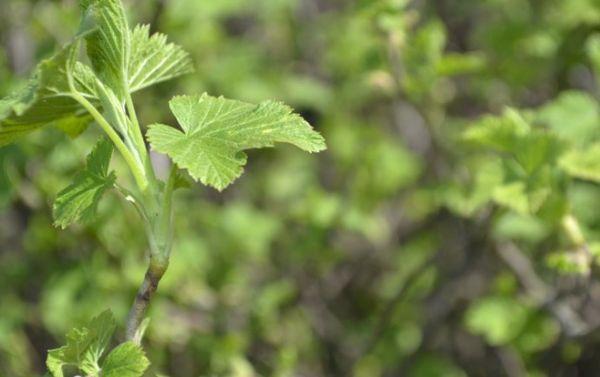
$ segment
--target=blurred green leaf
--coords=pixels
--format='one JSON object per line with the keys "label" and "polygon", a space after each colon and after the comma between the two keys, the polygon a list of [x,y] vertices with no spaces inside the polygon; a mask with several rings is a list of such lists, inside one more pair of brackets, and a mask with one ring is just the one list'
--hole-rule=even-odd
{"label": "blurred green leaf", "polygon": [[515,339],[520,333],[526,324],[528,313],[527,309],[520,303],[514,299],[509,297],[492,297],[484,298],[474,303],[468,310],[465,315],[465,322],[468,329],[473,333],[482,335],[490,345],[504,345]]}
{"label": "blurred green leaf", "polygon": [[600,182],[600,143],[596,143],[583,149],[574,149],[565,154],[560,160],[560,166],[569,174],[574,177],[595,182]]}
{"label": "blurred green leaf", "polygon": [[600,135],[600,112],[596,100],[584,92],[568,91],[563,93],[556,99],[542,108],[537,115],[536,119],[548,125],[554,132],[577,145],[584,145],[592,141]]}

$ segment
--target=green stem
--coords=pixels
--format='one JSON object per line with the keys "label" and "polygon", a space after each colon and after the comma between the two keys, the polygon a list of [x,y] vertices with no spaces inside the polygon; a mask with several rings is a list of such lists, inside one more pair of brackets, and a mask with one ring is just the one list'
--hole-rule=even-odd
{"label": "green stem", "polygon": [[173,221],[172,198],[175,186],[177,175],[177,169],[175,165],[172,165],[168,180],[165,189],[163,200],[161,222],[160,226],[161,228],[161,232],[165,235],[166,239],[165,250],[163,251],[167,254],[164,256],[168,259],[170,254],[173,236]]}
{"label": "green stem", "polygon": [[137,142],[139,148],[144,147],[145,150],[145,145],[141,131],[140,125],[132,98],[129,92],[126,97],[126,106],[128,114],[134,126],[133,133],[135,138],[136,144]]}
{"label": "green stem", "polygon": [[151,246],[150,261],[143,282],[139,288],[129,313],[126,326],[126,333],[127,339],[139,342],[140,338],[139,330],[152,297],[156,291],[159,283],[168,266],[173,236],[173,229],[172,198],[175,187],[177,172],[177,168],[173,166],[164,189],[158,218],[153,218],[147,219],[148,233],[149,242]]}
{"label": "green stem", "polygon": [[143,191],[147,188],[148,182],[144,171],[139,166],[134,156],[133,155],[116,132],[108,122],[90,102],[73,87],[71,89],[71,96],[87,110],[108,136],[122,155],[129,167],[139,188]]}

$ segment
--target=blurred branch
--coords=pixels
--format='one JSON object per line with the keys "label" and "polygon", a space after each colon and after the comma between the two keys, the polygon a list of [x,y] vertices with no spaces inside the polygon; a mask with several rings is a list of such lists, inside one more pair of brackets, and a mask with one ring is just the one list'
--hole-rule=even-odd
{"label": "blurred branch", "polygon": [[558,300],[559,296],[555,290],[544,282],[537,274],[534,269],[529,258],[514,244],[509,242],[499,245],[496,250],[499,256],[515,275],[525,290],[528,297],[533,301],[536,306],[547,309],[550,313],[559,323],[565,334],[569,337],[574,337],[582,335],[589,331],[589,327],[581,318],[567,303]]}
{"label": "blurred branch", "polygon": [[375,347],[384,334],[386,330],[390,325],[396,308],[405,296],[408,291],[413,285],[433,263],[438,253],[434,253],[430,257],[419,266],[409,273],[400,288],[392,298],[388,302],[385,306],[374,329],[372,336],[366,344],[360,355],[359,360],[364,356],[371,352]]}

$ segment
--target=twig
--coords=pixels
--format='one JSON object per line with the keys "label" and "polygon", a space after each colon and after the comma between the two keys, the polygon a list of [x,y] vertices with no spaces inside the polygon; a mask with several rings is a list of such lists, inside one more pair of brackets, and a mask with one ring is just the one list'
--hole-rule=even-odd
{"label": "twig", "polygon": [[136,334],[142,322],[152,297],[156,291],[159,283],[167,268],[167,266],[160,263],[153,263],[152,260],[145,275],[144,280],[138,291],[133,304],[128,315],[126,326],[126,336],[128,340],[132,340],[137,339]]}
{"label": "twig", "polygon": [[565,334],[569,337],[576,337],[587,333],[589,330],[588,326],[572,308],[567,304],[558,300],[558,295],[554,290],[539,278],[532,265],[530,260],[512,243],[505,243],[496,248],[498,255],[513,272],[525,290],[527,294],[534,302],[538,307],[547,308],[550,313],[560,324]]}
{"label": "twig", "polygon": [[143,320],[151,299],[157,289],[161,279],[168,267],[173,235],[172,218],[172,196],[175,189],[175,184],[177,177],[177,169],[173,164],[171,171],[163,196],[163,200],[158,219],[156,221],[149,224],[150,231],[148,235],[151,248],[150,264],[128,315],[126,329],[126,336],[128,340],[141,341],[141,334],[137,334]]}

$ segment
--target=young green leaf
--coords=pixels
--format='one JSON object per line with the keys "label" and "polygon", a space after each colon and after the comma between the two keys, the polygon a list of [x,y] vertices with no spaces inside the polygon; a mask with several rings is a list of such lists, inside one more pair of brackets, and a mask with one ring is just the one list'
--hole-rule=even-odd
{"label": "young green leaf", "polygon": [[96,375],[99,370],[98,362],[108,343],[116,327],[115,319],[110,311],[106,311],[94,318],[88,325],[81,328],[72,329],[67,335],[67,343],[65,346],[55,349],[49,351],[46,363],[48,368],[54,377],[64,377],[63,366],[73,366],[83,371],[89,375]]}
{"label": "young green leaf", "polygon": [[179,167],[186,169],[194,179],[221,191],[242,174],[246,160],[245,149],[271,147],[277,142],[289,143],[309,152],[317,152],[326,149],[324,140],[311,126],[298,115],[293,113],[292,109],[281,103],[270,101],[257,105],[204,95],[176,97],[170,101],[171,110],[181,125],[182,131],[165,125],[157,124],[151,125],[147,135],[154,149],[170,156]]}
{"label": "young green leaf", "polygon": [[165,35],[157,34],[150,36],[149,31],[149,26],[136,26],[132,32],[129,29],[123,6],[120,0],[81,0],[84,13],[84,24],[95,24],[95,31],[87,35],[87,47],[89,56],[95,71],[103,83],[112,89],[119,99],[123,99],[127,92],[134,92],[150,86],[179,76],[194,71],[190,57],[181,47],[168,43]]}
{"label": "young green leaf", "polygon": [[563,148],[563,142],[555,135],[542,129],[532,128],[518,112],[509,108],[500,116],[488,116],[477,122],[463,133],[463,140],[475,145],[489,149],[495,152],[509,155],[515,159],[527,174],[531,174],[544,165],[553,163]]}
{"label": "young green leaf", "polygon": [[600,124],[598,120],[600,113],[599,105],[593,97],[583,92],[573,91],[566,91],[553,101],[543,107],[536,116],[536,119],[546,125],[558,135],[576,145],[584,147],[587,143],[592,142],[600,136]]}
{"label": "young green leaf", "polygon": [[[8,144],[20,137],[48,124],[54,124],[60,128],[75,129],[84,128],[90,122],[90,118],[82,107],[72,98],[67,78],[68,63],[72,52],[73,45],[68,45],[52,57],[43,61],[39,64],[33,77],[26,88],[0,101],[0,146]],[[94,75],[81,64],[76,64],[72,72],[77,90],[90,100],[94,100],[92,80]]]}
{"label": "young green leaf", "polygon": [[517,146],[518,140],[524,137],[531,131],[530,127],[514,109],[507,109],[502,116],[486,116],[467,129],[462,136],[465,141],[478,146],[488,148],[496,152],[509,153],[513,151]]}
{"label": "young green leaf", "polygon": [[149,362],[144,353],[141,347],[130,341],[121,344],[110,352],[102,364],[102,377],[140,377],[149,366]]}
{"label": "young green leaf", "polygon": [[188,53],[178,46],[167,42],[167,37],[159,33],[149,36],[149,25],[139,25],[134,28],[131,37],[131,55],[128,67],[128,79],[130,92],[134,92],[161,82],[166,81],[185,74],[193,72],[193,65]]}
{"label": "young green leaf", "polygon": [[560,166],[570,175],[574,177],[595,182],[600,183],[600,143],[596,143],[583,150],[575,149],[565,154],[559,161]]}
{"label": "young green leaf", "polygon": [[112,187],[116,178],[114,172],[108,173],[108,170],[113,148],[112,144],[106,139],[102,139],[90,154],[87,159],[87,165],[84,171],[80,172],[74,179],[74,182],[61,192],[59,194],[54,204],[53,213],[55,221],[55,225],[64,228],[73,223],[79,221],[85,222],[91,220],[95,215],[98,204],[104,192]]}
{"label": "young green leaf", "polygon": [[126,94],[127,88],[126,75],[130,51],[130,33],[124,9],[121,0],[80,0],[83,11],[83,24],[94,24],[95,30],[86,36],[87,51],[94,70],[102,81],[109,86],[120,98]]}

